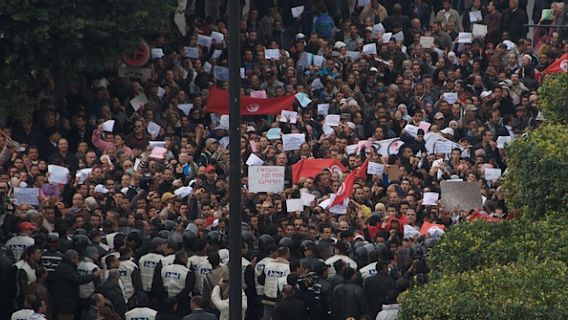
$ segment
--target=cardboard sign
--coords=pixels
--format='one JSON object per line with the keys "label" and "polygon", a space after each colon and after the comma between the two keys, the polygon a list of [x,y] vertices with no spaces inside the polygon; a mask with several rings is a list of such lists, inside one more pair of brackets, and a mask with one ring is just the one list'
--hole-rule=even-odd
{"label": "cardboard sign", "polygon": [[129,101],[130,104],[135,111],[137,111],[143,106],[148,103],[148,100],[144,94],[140,94]]}
{"label": "cardboard sign", "polygon": [[318,115],[322,115],[325,116],[329,114],[329,104],[318,104],[317,109],[318,107]]}
{"label": "cardboard sign", "polygon": [[312,194],[304,192],[302,193],[301,194],[301,199],[304,206],[311,206],[311,205],[316,198],[316,196]]}
{"label": "cardboard sign", "polygon": [[115,120],[106,120],[102,125],[102,130],[106,132],[113,132],[113,129],[115,124]]}
{"label": "cardboard sign", "polygon": [[291,8],[291,13],[294,18],[297,18],[301,16],[301,15],[304,11],[304,7],[303,5],[301,6]]}
{"label": "cardboard sign", "polygon": [[484,172],[484,176],[486,180],[491,181],[498,181],[502,174],[502,172],[500,168],[485,168]]}
{"label": "cardboard sign", "polygon": [[426,36],[421,36],[420,39],[420,44],[423,48],[427,49],[431,48],[434,43],[434,37]]}
{"label": "cardboard sign", "polygon": [[263,160],[253,153],[252,152],[246,162],[247,165],[250,166],[261,166],[264,162]]}
{"label": "cardboard sign", "polygon": [[331,127],[335,127],[339,126],[340,120],[340,115],[332,114],[331,115],[327,115],[325,118],[325,124]]}
{"label": "cardboard sign", "polygon": [[446,210],[451,211],[457,208],[468,211],[474,209],[482,209],[482,198],[480,188],[477,183],[464,181],[441,181],[441,196],[443,205]]}
{"label": "cardboard sign", "polygon": [[275,192],[275,193],[283,191],[284,187],[284,180],[285,176],[284,171],[284,166],[249,166],[248,169],[248,186],[249,192],[255,193],[264,192]]}
{"label": "cardboard sign", "polygon": [[270,60],[279,60],[280,58],[280,53],[279,49],[265,49],[265,59]]}

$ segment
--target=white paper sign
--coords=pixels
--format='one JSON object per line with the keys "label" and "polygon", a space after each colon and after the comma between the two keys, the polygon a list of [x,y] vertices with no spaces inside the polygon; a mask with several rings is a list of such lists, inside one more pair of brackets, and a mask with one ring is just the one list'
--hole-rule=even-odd
{"label": "white paper sign", "polygon": [[213,59],[217,59],[221,56],[222,52],[222,50],[216,49],[215,49],[212,55],[212,56]]}
{"label": "white paper sign", "polygon": [[298,113],[294,111],[282,110],[281,113],[280,118],[280,122],[295,124],[297,122],[298,114]]}
{"label": "white paper sign", "polygon": [[288,212],[302,211],[303,209],[304,203],[303,205],[302,199],[286,199],[286,203],[287,211]]}
{"label": "white paper sign", "polygon": [[210,36],[198,35],[197,40],[197,44],[208,48],[210,47],[212,42],[212,38]]}
{"label": "white paper sign", "polygon": [[392,35],[392,39],[393,38],[399,43],[403,42],[404,36],[403,32],[401,31],[397,33]]}
{"label": "white paper sign", "polygon": [[284,185],[285,174],[284,173],[284,166],[249,166],[248,169],[248,188],[249,192],[255,193],[262,192],[279,192],[283,191]]}
{"label": "white paper sign", "polygon": [[305,134],[303,133],[293,133],[289,134],[282,134],[282,138],[284,151],[288,151],[299,150],[302,144],[305,143]]}
{"label": "white paper sign", "polygon": [[305,92],[298,92],[295,96],[298,101],[303,108],[304,108],[309,105],[312,101]]}
{"label": "white paper sign", "polygon": [[327,115],[325,118],[325,122],[328,126],[332,127],[336,127],[339,126],[340,120],[340,115],[332,114],[331,115]]}
{"label": "white paper sign", "polygon": [[251,91],[250,96],[251,98],[264,99],[268,99],[267,93],[266,90],[260,90],[256,91]]}
{"label": "white paper sign", "polygon": [[229,121],[229,115],[221,115],[220,120],[220,125],[222,128],[229,129],[230,122]]}
{"label": "white paper sign", "polygon": [[386,33],[384,33],[382,37],[382,42],[385,43],[389,42],[393,34],[390,32]]}
{"label": "white paper sign", "polygon": [[185,186],[174,190],[174,194],[180,198],[181,200],[189,195],[190,195],[193,190],[193,188],[188,186]]}
{"label": "white paper sign", "polygon": [[435,206],[438,204],[439,194],[440,193],[430,192],[425,192],[423,198],[422,204],[424,205],[428,205]]}
{"label": "white paper sign", "polygon": [[152,59],[158,59],[163,57],[164,56],[163,49],[161,48],[152,48],[151,51],[151,55]]}
{"label": "white paper sign", "polygon": [[261,166],[264,162],[264,161],[253,153],[252,152],[246,162],[247,165],[250,166]]}
{"label": "white paper sign", "polygon": [[185,57],[193,59],[198,59],[199,57],[199,53],[198,48],[194,47],[184,47],[184,57]]}
{"label": "white paper sign", "polygon": [[408,124],[404,127],[404,131],[411,136],[415,138],[416,138],[419,128],[419,127],[412,125]]}
{"label": "white paper sign", "polygon": [[77,170],[76,177],[81,185],[83,183],[87,180],[91,173],[92,169],[93,168],[85,168],[87,169],[82,169],[78,171]]}
{"label": "white paper sign", "polygon": [[212,31],[211,34],[211,38],[216,41],[216,44],[220,44],[223,43],[224,39],[224,35],[222,33],[214,31]]}
{"label": "white paper sign", "polygon": [[499,136],[497,139],[497,148],[502,149],[504,149],[506,145],[510,145],[511,141],[512,141],[512,137],[510,136]]}
{"label": "white paper sign", "polygon": [[157,95],[160,99],[163,98],[164,94],[165,96],[166,90],[161,87],[158,87],[157,90]]}
{"label": "white paper sign", "polygon": [[470,11],[469,14],[469,18],[471,23],[479,21],[482,21],[483,19],[481,11]]}
{"label": "white paper sign", "polygon": [[114,124],[115,124],[115,120],[106,120],[102,125],[102,130],[106,132],[113,132]]}
{"label": "white paper sign", "polygon": [[144,94],[141,94],[137,96],[130,100],[130,104],[135,111],[137,111],[143,106],[148,103],[148,100]]}
{"label": "white paper sign", "polygon": [[473,24],[472,31],[472,35],[475,37],[484,38],[486,35],[488,31],[487,26],[482,24]]}
{"label": "white paper sign", "polygon": [[313,61],[313,54],[308,52],[304,52],[301,57],[297,64],[297,65],[303,67],[301,68],[305,69],[309,68]]}
{"label": "white paper sign", "polygon": [[20,188],[16,187],[15,189],[14,187],[14,196],[17,204],[19,205],[23,204],[32,205],[39,205],[39,188]]}
{"label": "white paper sign", "polygon": [[445,101],[451,104],[455,103],[458,99],[458,94],[455,92],[445,92],[443,95]]}
{"label": "white paper sign", "polygon": [[304,192],[302,193],[301,194],[301,199],[304,206],[309,206],[312,204],[316,197],[315,195],[308,193]]}
{"label": "white paper sign", "polygon": [[323,66],[324,62],[325,62],[325,58],[323,56],[315,55],[313,57],[313,62],[312,60],[313,65],[320,67]]}
{"label": "white paper sign", "polygon": [[279,60],[280,58],[280,53],[279,49],[265,49],[265,59],[270,60]]}
{"label": "white paper sign", "polygon": [[472,33],[466,32],[460,32],[458,35],[458,43],[472,43],[473,37]]}
{"label": "white paper sign", "polygon": [[193,104],[178,104],[177,107],[180,110],[187,116],[188,116],[193,107]]}
{"label": "white paper sign", "polygon": [[386,31],[382,23],[378,23],[373,26],[373,30],[372,31],[373,35],[375,35],[379,33],[383,34]]}
{"label": "white paper sign", "polygon": [[156,123],[152,121],[149,121],[147,127],[147,131],[151,136],[155,137],[159,136],[161,127]]}
{"label": "white paper sign", "polygon": [[223,81],[228,81],[229,79],[229,71],[227,67],[219,66],[214,66],[213,71],[214,69],[214,75],[215,79]]}
{"label": "white paper sign", "polygon": [[367,55],[372,55],[377,53],[377,49],[375,43],[371,43],[369,44],[365,44],[363,47],[363,53]]}
{"label": "white paper sign", "polygon": [[211,73],[211,71],[213,67],[207,60],[203,65],[203,71],[207,73]]}
{"label": "white paper sign", "polygon": [[279,128],[272,128],[268,130],[266,134],[267,139],[272,140],[280,139],[281,135],[281,129]]}
{"label": "white paper sign", "polygon": [[329,104],[318,104],[318,115],[323,115],[325,116],[329,114]]}
{"label": "white paper sign", "polygon": [[347,55],[348,59],[349,58],[353,61],[355,61],[359,59],[360,57],[360,52],[354,51],[347,51],[346,55]]}
{"label": "white paper sign", "polygon": [[422,129],[425,132],[423,133],[427,133],[428,132],[431,125],[430,123],[423,121],[422,120],[419,124],[418,128]]}
{"label": "white paper sign", "polygon": [[426,48],[431,48],[434,43],[434,37],[428,36],[421,36],[420,39],[420,44],[423,48],[428,49]]}
{"label": "white paper sign", "polygon": [[367,6],[370,2],[370,0],[358,0],[357,5],[359,7],[363,7]]}
{"label": "white paper sign", "polygon": [[304,6],[302,5],[303,6],[299,6],[291,8],[291,12],[293,17],[296,18],[300,17],[300,16],[304,11]]}
{"label": "white paper sign", "polygon": [[50,183],[55,184],[66,184],[68,181],[69,172],[68,168],[66,168],[61,166],[53,165],[48,165],[49,178],[48,179]]}
{"label": "white paper sign", "polygon": [[501,177],[502,173],[501,169],[499,168],[485,168],[484,175],[486,180],[491,181],[495,181],[499,179]]}
{"label": "white paper sign", "polygon": [[384,168],[385,168],[383,164],[372,162],[368,162],[367,173],[367,174],[376,175],[382,176],[384,173]]}

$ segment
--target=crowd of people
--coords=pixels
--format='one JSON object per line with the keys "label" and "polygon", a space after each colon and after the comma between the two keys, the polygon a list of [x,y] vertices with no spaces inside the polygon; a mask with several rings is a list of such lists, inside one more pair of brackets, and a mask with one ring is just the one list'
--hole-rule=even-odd
{"label": "crowd of people", "polygon": [[[499,177],[486,178],[486,169],[507,169],[506,144],[543,122],[536,93],[546,68],[568,51],[567,2],[536,1],[531,20],[527,16],[527,0],[362,1],[300,0],[275,1],[243,0],[240,28],[242,56],[241,95],[267,100],[289,96],[298,97],[280,108],[293,113],[242,116],[240,145],[242,177],[242,289],[243,319],[358,319],[396,319],[399,294],[428,281],[427,250],[439,240],[447,227],[476,218],[506,219],[510,216]],[[0,176],[0,283],[0,319],[228,319],[229,142],[225,116],[208,111],[209,91],[227,88],[227,11],[225,1],[188,1],[185,29],[181,30],[172,22],[162,33],[149,39],[152,50],[149,75],[141,79],[116,77],[116,71],[87,76],[84,82],[57,83],[48,73],[37,77],[37,89],[29,93],[28,117],[10,119],[1,127]],[[471,210],[444,207],[440,201],[424,203],[424,193],[438,193],[443,180],[467,181],[479,185],[484,205]],[[248,171],[254,165],[285,167],[282,192],[249,192]],[[304,134],[305,142],[295,146],[283,142],[284,134]],[[308,199],[299,210],[289,210],[290,199]],[[310,160],[318,169],[300,172],[297,166]],[[529,20],[539,24],[527,38]]]}

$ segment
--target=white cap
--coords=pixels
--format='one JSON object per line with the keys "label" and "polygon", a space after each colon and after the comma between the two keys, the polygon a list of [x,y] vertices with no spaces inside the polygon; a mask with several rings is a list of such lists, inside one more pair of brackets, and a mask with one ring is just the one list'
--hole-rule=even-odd
{"label": "white cap", "polygon": [[109,190],[101,184],[99,184],[95,186],[94,191],[96,193],[100,193],[105,194],[109,192]]}
{"label": "white cap", "polygon": [[297,35],[296,33],[295,39],[297,40],[301,39],[305,39],[307,37],[302,33],[298,33]]}
{"label": "white cap", "polygon": [[371,72],[378,72],[378,69],[376,67],[372,67],[368,70]]}
{"label": "white cap", "polygon": [[347,126],[352,129],[354,130],[356,129],[356,125],[352,122],[347,122]]}
{"label": "white cap", "polygon": [[492,91],[484,91],[480,94],[480,98],[483,99],[491,95],[492,93]]}
{"label": "white cap", "polygon": [[441,129],[441,133],[451,135],[453,136],[454,134],[454,130],[452,128],[448,127],[446,129],[445,127],[442,131]]}
{"label": "white cap", "polygon": [[336,49],[339,49],[346,46],[346,44],[344,42],[340,41],[336,41],[334,45],[335,50]]}
{"label": "white cap", "polygon": [[246,132],[254,132],[257,130],[252,126],[247,126],[247,128]]}

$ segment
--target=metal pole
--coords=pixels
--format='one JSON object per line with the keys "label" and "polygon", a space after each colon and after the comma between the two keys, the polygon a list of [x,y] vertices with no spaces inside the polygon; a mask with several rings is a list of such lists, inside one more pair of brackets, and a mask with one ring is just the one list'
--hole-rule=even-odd
{"label": "metal pole", "polygon": [[230,189],[229,208],[230,217],[229,226],[229,248],[230,252],[229,269],[230,274],[229,285],[229,319],[239,320],[242,316],[242,299],[241,242],[241,223],[242,219],[241,206],[241,163],[240,140],[240,124],[241,120],[240,109],[240,67],[241,63],[240,42],[240,0],[228,0],[228,28],[229,34],[228,45],[229,67],[229,107],[230,111],[229,128],[229,137],[230,141],[229,148],[230,155],[229,159],[230,163],[229,174],[230,182],[229,191]]}

